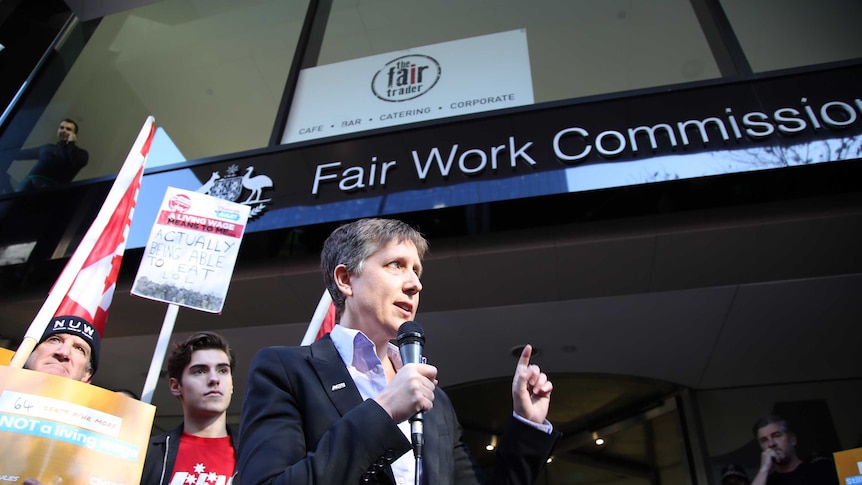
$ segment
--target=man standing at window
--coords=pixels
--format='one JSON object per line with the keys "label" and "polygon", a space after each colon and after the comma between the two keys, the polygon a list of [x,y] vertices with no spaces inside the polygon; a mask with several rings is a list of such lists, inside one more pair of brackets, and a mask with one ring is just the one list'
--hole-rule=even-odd
{"label": "man standing at window", "polygon": [[36,148],[22,150],[17,158],[37,159],[37,163],[18,185],[17,190],[21,191],[45,188],[71,182],[77,174],[88,162],[88,152],[77,145],[78,124],[73,120],[64,118],[59,124],[57,134],[58,140],[56,144],[47,144]]}

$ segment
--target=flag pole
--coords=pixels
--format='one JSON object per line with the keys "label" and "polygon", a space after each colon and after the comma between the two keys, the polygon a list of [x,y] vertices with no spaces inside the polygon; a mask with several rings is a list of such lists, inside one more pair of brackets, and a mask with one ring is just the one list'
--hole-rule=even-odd
{"label": "flag pole", "polygon": [[156,347],[150,366],[142,394],[141,401],[148,404],[152,403],[152,399],[154,392],[160,373],[170,338],[171,338],[179,308],[178,304],[170,303],[167,308],[163,323],[158,339]]}
{"label": "flag pole", "polygon": [[99,212],[61,273],[36,316],[31,323],[18,349],[10,362],[9,367],[21,369],[44,333],[52,318],[70,289],[108,224],[114,212],[122,201],[128,189],[142,173],[149,147],[155,128],[153,116],[148,116],[113,184]]}
{"label": "flag pole", "polygon": [[[33,337],[25,336],[14,355],[9,364],[9,368],[22,368],[39,341]],[[59,306],[59,302],[57,302],[57,306]]]}
{"label": "flag pole", "polygon": [[307,330],[302,340],[301,345],[308,345],[314,342],[318,332],[321,327],[332,300],[329,291],[325,289],[322,295],[310,322]]}
{"label": "flag pole", "polygon": [[[27,359],[32,352],[73,283],[75,279],[108,223],[113,211],[100,210],[97,216],[50,291],[40,310],[32,321],[19,347],[9,365],[13,368],[22,368]],[[132,182],[131,178],[122,181],[119,175],[102,207],[116,207]]]}

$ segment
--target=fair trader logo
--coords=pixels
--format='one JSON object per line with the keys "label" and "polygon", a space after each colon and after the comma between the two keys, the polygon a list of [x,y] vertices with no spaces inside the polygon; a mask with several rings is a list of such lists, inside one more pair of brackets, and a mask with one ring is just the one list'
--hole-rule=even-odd
{"label": "fair trader logo", "polygon": [[381,100],[391,102],[400,102],[414,99],[430,91],[438,82],[442,72],[440,64],[431,56],[416,54],[399,57],[387,63],[374,76],[372,80],[372,92]]}

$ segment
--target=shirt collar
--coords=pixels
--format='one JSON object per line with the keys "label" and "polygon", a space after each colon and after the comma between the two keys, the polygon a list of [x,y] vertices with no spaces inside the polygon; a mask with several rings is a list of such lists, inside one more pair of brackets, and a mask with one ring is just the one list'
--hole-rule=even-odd
{"label": "shirt collar", "polygon": [[[356,359],[363,355],[367,359],[373,358],[379,364],[379,360],[376,356],[376,348],[374,344],[365,334],[358,330],[346,328],[341,325],[335,325],[331,331],[330,336],[346,367],[360,367]],[[390,360],[396,370],[401,368],[402,363],[398,347],[390,342],[387,345],[387,352]]]}

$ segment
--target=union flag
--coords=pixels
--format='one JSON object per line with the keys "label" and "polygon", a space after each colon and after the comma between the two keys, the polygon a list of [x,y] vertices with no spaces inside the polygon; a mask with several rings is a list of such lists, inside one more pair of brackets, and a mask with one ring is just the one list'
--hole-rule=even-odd
{"label": "union flag", "polygon": [[154,117],[150,116],[146,120],[96,217],[50,291],[48,296],[27,330],[23,342],[9,366],[21,368],[32,350],[41,338],[46,328],[56,316],[73,316],[89,322],[98,331],[99,335],[103,333],[115,287],[149,150],[155,133]]}

